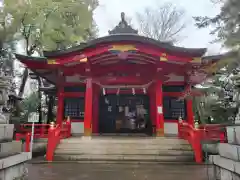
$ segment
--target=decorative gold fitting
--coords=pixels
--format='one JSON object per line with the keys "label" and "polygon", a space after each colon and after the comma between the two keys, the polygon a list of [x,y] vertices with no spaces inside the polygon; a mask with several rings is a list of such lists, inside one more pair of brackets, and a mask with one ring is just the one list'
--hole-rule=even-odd
{"label": "decorative gold fitting", "polygon": [[180,124],[181,123],[183,122],[183,121],[182,117],[180,116],[178,120]]}
{"label": "decorative gold fitting", "polygon": [[55,123],[53,122],[50,123],[50,128],[54,128],[55,127]]}
{"label": "decorative gold fitting", "polygon": [[194,124],[195,129],[198,129],[199,127],[199,123],[196,121]]}
{"label": "decorative gold fitting", "polygon": [[70,122],[70,116],[67,117],[67,122]]}

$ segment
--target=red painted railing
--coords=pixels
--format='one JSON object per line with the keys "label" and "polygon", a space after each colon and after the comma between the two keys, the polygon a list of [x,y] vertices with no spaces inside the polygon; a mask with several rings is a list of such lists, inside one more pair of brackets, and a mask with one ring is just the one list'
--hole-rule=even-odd
{"label": "red painted railing", "polygon": [[[25,145],[24,150],[26,152],[30,152],[31,135],[32,133],[32,124],[21,124],[18,128],[18,133],[15,133],[15,140],[18,141],[23,140],[25,142],[24,147]],[[34,136],[33,134],[34,139],[45,138],[49,137],[48,136],[48,129],[50,125],[48,124],[34,124]]]}
{"label": "red painted railing", "polygon": [[[54,127],[53,127],[49,124],[34,124],[34,139],[44,138],[48,138],[48,144],[50,144],[53,142],[55,142],[56,141],[51,139],[53,139],[52,133],[53,129],[54,131],[58,131],[58,126]],[[17,141],[24,140],[25,142],[25,150],[26,152],[30,152],[31,133],[32,129],[32,124],[21,124],[19,128],[19,132],[15,134],[15,138]],[[61,126],[59,134],[57,133],[60,139],[63,138],[67,138],[71,136],[71,122],[69,121],[64,121]],[[51,153],[51,149],[50,147],[50,151]],[[47,151],[48,153],[48,148]]]}
{"label": "red painted railing", "polygon": [[183,123],[179,122],[178,130],[179,132],[179,138],[186,139],[191,145],[194,152],[195,157],[195,161],[198,163],[201,163],[203,159],[202,149],[201,144],[200,135],[197,130],[187,123]]}
{"label": "red painted railing", "polygon": [[[34,124],[34,138],[38,139],[39,138],[47,138],[48,136],[48,130],[50,126],[49,124]],[[23,137],[25,137],[27,133],[31,133],[32,129],[32,124],[21,124],[18,128],[18,130],[19,132],[15,134],[15,136],[16,140],[21,139]]]}
{"label": "red painted railing", "polygon": [[187,123],[183,122],[179,122],[178,125],[178,132],[179,138],[186,139],[191,145],[194,152],[195,157],[195,161],[200,164],[203,160],[202,147],[202,145],[201,145],[203,141],[215,141],[226,142],[226,135],[224,126],[220,125],[202,125],[198,127],[200,128],[195,128]]}
{"label": "red painted railing", "polygon": [[215,124],[207,124],[205,125],[200,125],[198,128],[201,133],[201,139],[207,141],[216,141],[223,142],[221,143],[227,142],[226,126],[227,125]]}
{"label": "red painted railing", "polygon": [[49,128],[48,139],[47,150],[46,155],[46,159],[47,161],[51,161],[53,160],[54,152],[57,146],[60,142],[61,136],[61,127],[62,126],[58,125],[56,127],[53,125]]}
{"label": "red painted railing", "polygon": [[70,120],[64,121],[62,125],[57,125],[51,124],[51,125],[48,131],[48,140],[46,156],[46,160],[49,161],[53,161],[54,153],[57,146],[62,138],[67,138],[71,136],[71,124]]}
{"label": "red painted railing", "polygon": [[67,120],[63,122],[62,124],[61,131],[61,135],[60,133],[61,138],[67,138],[71,136],[71,121],[69,120]]}

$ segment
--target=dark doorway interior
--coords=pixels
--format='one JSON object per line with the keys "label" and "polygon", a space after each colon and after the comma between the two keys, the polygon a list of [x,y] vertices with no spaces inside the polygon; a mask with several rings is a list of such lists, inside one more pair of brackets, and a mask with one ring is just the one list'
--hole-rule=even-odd
{"label": "dark doorway interior", "polygon": [[149,97],[146,95],[115,95],[106,95],[100,97],[99,130],[100,133],[148,133],[148,130],[151,125],[149,125],[151,120],[149,118]]}

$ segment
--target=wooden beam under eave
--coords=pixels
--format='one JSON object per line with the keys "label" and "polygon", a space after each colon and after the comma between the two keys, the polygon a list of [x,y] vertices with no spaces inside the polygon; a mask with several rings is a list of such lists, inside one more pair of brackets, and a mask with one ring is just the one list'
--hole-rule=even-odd
{"label": "wooden beam under eave", "polygon": [[163,50],[159,50],[159,49],[155,47],[151,47],[147,45],[137,45],[137,47],[140,52],[154,56],[159,57],[159,60],[160,62],[162,58],[162,61],[169,61],[184,62],[186,63],[192,61],[192,58],[194,57],[188,56],[184,56],[183,54],[185,53],[181,52],[183,53],[176,53],[172,52],[170,53],[166,52],[162,49]]}
{"label": "wooden beam under eave", "polygon": [[101,84],[108,85],[127,85],[125,84],[130,85],[141,85],[146,84],[152,80],[153,78],[153,76],[149,77],[140,77],[132,76],[129,76],[125,77],[113,77],[105,78],[107,77],[98,78],[94,78],[94,80],[95,80],[101,83]]}
{"label": "wooden beam under eave", "polygon": [[98,66],[94,66],[92,67],[93,71],[93,73],[92,71],[93,76],[106,75],[110,73],[117,73],[115,72],[132,74],[141,73],[147,73],[152,72],[155,68],[154,66],[150,65],[134,65],[131,64],[127,65],[116,65],[110,66],[112,65],[100,67]]}

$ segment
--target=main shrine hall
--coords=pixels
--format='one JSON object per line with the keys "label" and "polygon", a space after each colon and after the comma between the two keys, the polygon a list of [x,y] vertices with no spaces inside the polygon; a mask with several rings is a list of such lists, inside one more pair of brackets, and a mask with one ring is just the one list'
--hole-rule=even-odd
{"label": "main shrine hall", "polygon": [[200,94],[192,89],[194,86],[202,82],[211,75],[211,70],[216,64],[220,60],[218,56],[205,57],[206,48],[185,48],[175,46],[168,42],[162,42],[146,37],[139,35],[137,30],[133,29],[125,20],[123,12],[121,18],[121,22],[112,30],[110,30],[108,36],[98,38],[65,50],[59,50],[51,52],[44,52],[44,57],[32,57],[16,54],[16,58],[20,61],[33,72],[46,80],[54,86],[56,90],[57,104],[56,123],[60,124],[68,118],[70,118],[72,127],[72,134],[82,134],[89,136],[93,134],[124,133],[140,133],[159,136],[178,134],[178,118],[194,126],[194,116],[192,99],[187,97],[198,95]]}

